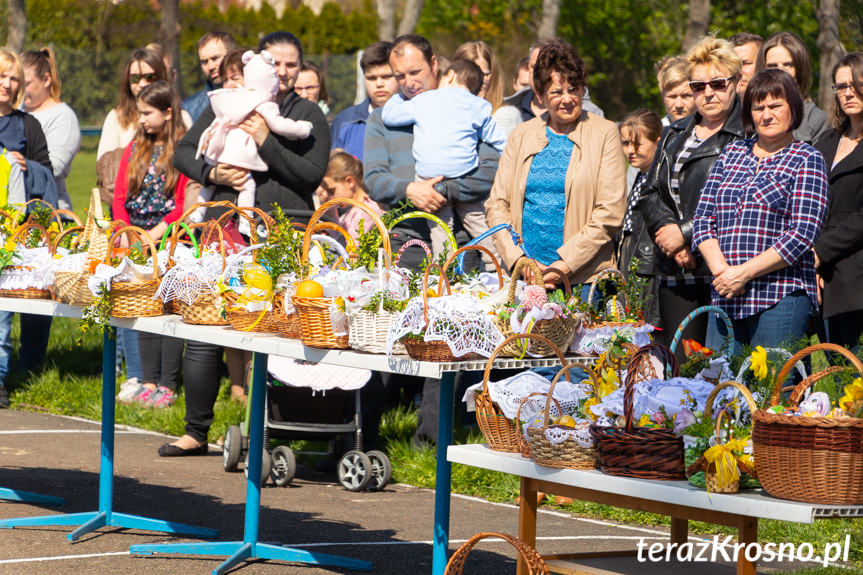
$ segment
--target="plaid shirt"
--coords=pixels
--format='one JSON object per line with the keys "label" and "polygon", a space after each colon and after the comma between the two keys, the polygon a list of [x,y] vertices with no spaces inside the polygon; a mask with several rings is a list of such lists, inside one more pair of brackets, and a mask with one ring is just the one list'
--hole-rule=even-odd
{"label": "plaid shirt", "polygon": [[712,291],[713,303],[723,309],[734,319],[747,318],[767,309],[795,291],[804,290],[817,308],[817,291],[812,248],[821,230],[828,204],[828,187],[825,164],[822,155],[810,145],[798,140],[772,156],[759,160],[753,153],[754,139],[735,141],[726,147],[713,167],[702,192],[693,223],[693,249],[708,239],[717,239],[721,250],[729,265],[740,265],[772,247],[776,250],[788,266],[750,281],[743,295],[727,299]]}

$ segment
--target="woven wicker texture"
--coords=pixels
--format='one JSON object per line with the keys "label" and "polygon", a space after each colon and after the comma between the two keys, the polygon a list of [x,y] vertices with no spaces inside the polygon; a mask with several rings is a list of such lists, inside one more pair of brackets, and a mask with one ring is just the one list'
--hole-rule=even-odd
{"label": "woven wicker texture", "polygon": [[[147,232],[137,226],[126,226],[118,229],[111,236],[108,245],[113,246],[116,240],[125,234],[131,235],[130,245],[139,240],[144,247],[149,249],[153,264],[152,279],[139,282],[125,281],[112,281],[109,293],[109,300],[111,304],[111,316],[121,318],[149,317],[163,315],[163,301],[153,298],[160,282],[158,274],[157,252],[154,244]],[[105,263],[110,264],[110,249],[105,256]]]}
{"label": "woven wicker texture", "polygon": [[[49,234],[45,228],[33,222],[28,221],[16,228],[11,238],[15,243],[23,245],[26,243],[32,231],[37,231],[40,235],[39,242],[43,245],[50,244]],[[17,289],[0,289],[0,297],[7,297],[29,299],[51,299],[51,293],[49,289],[43,288],[28,287]],[[35,268],[30,266],[10,266],[5,269],[14,270],[19,270],[23,272],[35,271]],[[36,201],[32,199],[29,203]]]}
{"label": "woven wicker texture", "polygon": [[274,298],[273,303],[273,321],[277,327],[280,334],[284,337],[292,339],[301,339],[301,330],[298,316],[295,312],[288,315],[285,314],[284,298],[281,294],[277,294]]}
{"label": "woven wicker texture", "polygon": [[[622,287],[626,285],[625,279],[620,271],[615,268],[607,268],[598,273],[591,285],[588,297],[588,304],[592,302],[598,285],[600,280],[606,277],[615,277],[618,285]],[[642,319],[634,322],[616,321],[609,321],[595,322],[585,326],[587,328],[593,328],[610,327],[615,328],[629,326],[634,328],[646,325]]]}
{"label": "woven wicker texture", "polygon": [[694,318],[705,313],[713,313],[723,322],[726,328],[727,337],[733,338],[733,326],[730,318],[724,310],[716,306],[701,306],[688,314],[681,322],[674,334],[670,347],[671,351],[675,354],[678,345],[682,339],[684,331]]}
{"label": "woven wicker texture", "polygon": [[600,427],[596,425],[591,426],[591,434],[595,439],[600,458],[601,471],[609,474],[646,479],[673,480],[685,479],[685,470],[683,440],[670,429],[662,428],[641,428],[633,425],[633,396],[636,383],[655,378],[650,359],[652,353],[661,359],[672,377],[677,377],[679,373],[676,360],[668,348],[660,344],[652,343],[641,348],[630,360],[624,383],[624,410],[625,426]]}
{"label": "woven wicker texture", "polygon": [[445,575],[462,575],[469,554],[476,544],[483,539],[495,537],[502,539],[514,546],[520,558],[526,564],[528,571],[526,575],[549,575],[549,569],[537,551],[518,538],[506,534],[493,532],[482,532],[473,536],[460,547],[455,552],[448,562],[445,569]]}
{"label": "woven wicker texture", "polygon": [[[185,323],[196,325],[229,325],[228,319],[222,315],[220,308],[221,300],[216,292],[200,293],[191,305],[179,299],[173,299],[165,304],[165,313],[176,313],[180,315]],[[188,237],[187,240],[195,246],[192,228],[202,230],[202,236],[208,236],[214,229],[218,236],[219,251],[222,261],[222,272],[226,265],[226,251],[222,227],[212,222],[188,225],[184,224],[178,225],[176,221],[171,227],[169,242],[169,269],[175,265],[174,255],[177,246],[183,242],[181,235],[185,232]],[[203,248],[198,247],[197,257],[201,257]],[[228,202],[211,202],[221,204]],[[205,285],[199,280],[199,285]]]}
{"label": "woven wicker texture", "polygon": [[[568,349],[574,339],[580,323],[580,319],[574,316],[567,318],[557,318],[546,320],[539,320],[533,324],[530,333],[544,336],[555,344],[559,349]],[[535,260],[527,258],[521,258],[517,262],[510,277],[507,304],[514,305],[518,278],[525,267],[531,268],[533,285],[545,288],[541,272]],[[554,350],[537,341],[531,344],[529,354],[534,357],[547,357],[554,354]],[[503,356],[521,358],[526,353],[522,346],[513,341],[503,352]],[[514,333],[509,320],[502,319],[495,315],[494,322],[503,335],[507,337]],[[561,274],[567,299],[571,296],[571,285],[565,274]]]}
{"label": "woven wicker texture", "polygon": [[[706,486],[709,493],[738,493],[740,481],[739,477],[720,487],[715,463],[709,463],[703,455],[686,470],[687,478],[700,471],[704,472]],[[731,419],[728,409],[724,408],[718,412],[715,422],[714,435],[720,437],[721,426],[724,419],[730,423]],[[754,477],[756,472],[738,459],[736,465],[740,473],[748,473]],[[705,418],[709,418],[711,414],[710,409],[713,401],[708,401],[708,408],[705,413]],[[748,394],[748,390],[736,382],[731,381],[723,384],[735,384],[745,389],[744,398]],[[754,413],[754,403],[750,394],[747,401]],[[728,433],[728,439],[733,438],[733,429],[729,424]],[[714,393],[710,394],[715,397]]]}
{"label": "woven wicker texture", "polygon": [[549,389],[543,413],[543,428],[535,428],[529,427],[527,431],[530,442],[530,449],[534,461],[539,464],[559,468],[584,469],[592,469],[597,467],[598,457],[597,449],[591,447],[587,448],[578,444],[574,439],[568,438],[559,443],[553,443],[547,438],[545,433],[549,426],[549,417],[553,390],[562,376],[568,376],[571,369],[580,368],[588,374],[596,394],[598,389],[598,381],[591,367],[581,362],[574,362],[566,365],[555,375]]}
{"label": "woven wicker texture", "polygon": [[[753,415],[753,454],[758,470],[758,478],[769,493],[780,498],[813,503],[845,505],[863,504],[863,419],[854,417],[836,418],[783,415],[760,410]],[[826,343],[807,347],[792,356],[783,366],[777,378],[770,405],[778,405],[784,382],[798,361],[817,351],[836,353],[848,359],[857,373],[863,375],[863,365],[858,358],[844,347]],[[801,381],[794,389],[789,400],[791,405],[798,404],[806,389],[818,381],[846,368],[832,366]]]}
{"label": "woven wicker texture", "polygon": [[[482,381],[483,387],[481,392],[476,395],[475,401],[477,422],[491,449],[504,452],[520,452],[519,441],[520,433],[514,421],[508,419],[491,399],[488,387],[489,380],[494,361],[497,357],[503,354],[507,345],[519,340],[526,340],[535,341],[552,348],[561,365],[565,364],[564,354],[555,344],[542,335],[532,334],[514,334],[506,338],[493,352],[487,361]],[[565,375],[569,380],[568,371]]]}
{"label": "woven wicker texture", "polygon": [[[541,392],[534,392],[523,398],[517,410],[514,423],[517,423],[517,427],[521,432],[517,433],[518,452],[524,457],[528,459],[532,459],[532,455],[530,447],[530,443],[525,436],[521,422],[521,410],[524,405],[535,398],[541,397],[545,398],[548,394]],[[560,403],[553,397],[552,398],[558,414],[561,413]]]}

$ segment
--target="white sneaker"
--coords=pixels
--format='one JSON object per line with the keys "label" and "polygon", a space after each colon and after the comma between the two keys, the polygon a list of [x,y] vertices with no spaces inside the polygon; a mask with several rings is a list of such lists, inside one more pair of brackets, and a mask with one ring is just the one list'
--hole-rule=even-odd
{"label": "white sneaker", "polygon": [[140,383],[136,377],[125,380],[121,385],[116,400],[122,403],[131,403],[138,394],[142,391],[144,386]]}

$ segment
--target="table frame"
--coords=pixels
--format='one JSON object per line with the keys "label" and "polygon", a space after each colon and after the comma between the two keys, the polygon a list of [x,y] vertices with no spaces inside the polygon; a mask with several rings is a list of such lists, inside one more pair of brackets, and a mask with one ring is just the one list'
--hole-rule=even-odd
{"label": "table frame", "polygon": [[[607,475],[597,470],[581,470],[559,469],[539,465],[516,454],[496,452],[484,445],[452,445],[448,450],[448,459],[453,462],[521,476],[518,535],[526,544],[536,547],[537,491],[624,508],[671,516],[670,542],[680,544],[688,541],[688,521],[695,520],[738,528],[739,543],[757,542],[758,518],[773,519],[811,524],[817,518],[863,517],[863,506],[820,505],[782,500],[764,494],[759,490],[737,494],[710,494],[683,481],[655,481]],[[633,551],[589,553],[546,556],[551,560],[594,557],[633,556]],[[740,554],[737,563],[737,575],[756,575],[756,565]],[[528,574],[526,564],[519,560],[519,575]],[[649,493],[649,497],[637,494],[642,492]]]}
{"label": "table frame", "polygon": [[[486,360],[455,362],[419,362],[404,356],[389,356],[345,350],[334,350],[306,347],[299,341],[266,334],[251,334],[226,327],[185,324],[180,317],[172,315],[148,318],[112,319],[113,326],[252,351],[254,368],[250,393],[249,466],[246,491],[244,538],[243,542],[213,542],[143,545],[134,545],[129,549],[133,554],[174,553],[204,555],[227,555],[228,559],[212,572],[219,575],[249,559],[259,558],[344,567],[357,570],[372,569],[369,562],[260,543],[258,539],[265,394],[266,356],[272,354],[310,361],[387,372],[440,379],[435,501],[432,574],[443,575],[448,558],[450,514],[451,464],[447,459],[447,449],[452,442],[455,376],[458,371],[483,371],[486,365]],[[92,513],[0,520],[0,528],[33,525],[82,525],[67,537],[73,541],[85,533],[108,525],[206,537],[218,536],[214,530],[115,513],[112,506],[114,439],[114,393],[116,386],[114,370],[115,340],[106,336],[103,349],[102,425],[99,510]],[[0,298],[0,311],[79,318],[83,308],[46,300]],[[558,366],[557,358],[520,360],[496,359],[494,366],[501,369]]]}

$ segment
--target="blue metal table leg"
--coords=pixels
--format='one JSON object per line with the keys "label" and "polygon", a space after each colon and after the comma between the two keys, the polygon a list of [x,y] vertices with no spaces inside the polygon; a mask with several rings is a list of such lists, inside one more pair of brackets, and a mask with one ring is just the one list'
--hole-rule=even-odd
{"label": "blue metal table leg", "polygon": [[442,374],[439,395],[439,406],[437,444],[435,499],[434,537],[433,546],[433,562],[432,571],[433,575],[443,575],[447,564],[450,517],[451,463],[447,460],[447,448],[452,443],[454,402],[455,372],[446,372]]}
{"label": "blue metal table leg", "polygon": [[245,512],[244,538],[242,542],[155,544],[134,545],[130,547],[130,554],[149,555],[155,553],[171,553],[201,555],[228,555],[227,559],[213,571],[213,575],[221,575],[250,559],[265,559],[341,567],[349,569],[369,571],[372,566],[370,562],[268,544],[258,543],[261,484],[260,486],[263,448],[264,410],[266,398],[267,355],[255,352],[253,356],[253,370],[249,395],[250,408],[249,425],[249,450]]}
{"label": "blue metal table leg", "polygon": [[98,511],[64,515],[46,516],[0,520],[0,528],[12,528],[18,526],[63,526],[80,525],[66,537],[72,542],[88,533],[105,526],[147,530],[206,537],[215,537],[219,534],[216,530],[113,512],[113,479],[115,406],[114,394],[116,387],[115,364],[116,342],[112,329],[106,332],[103,341],[102,419],[101,424],[101,451],[99,481],[99,504]]}
{"label": "blue metal table leg", "polygon": [[59,497],[45,495],[29,492],[0,487],[0,500],[8,500],[42,504],[49,505],[56,505],[61,506],[65,504],[64,499]]}

